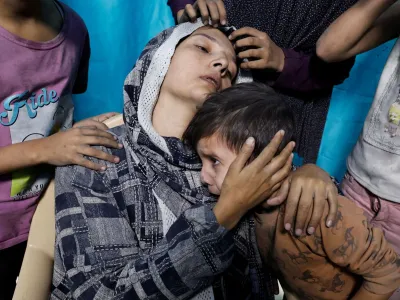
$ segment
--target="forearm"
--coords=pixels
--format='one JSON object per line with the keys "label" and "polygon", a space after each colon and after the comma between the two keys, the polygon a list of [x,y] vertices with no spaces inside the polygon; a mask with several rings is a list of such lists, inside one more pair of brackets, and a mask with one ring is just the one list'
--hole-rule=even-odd
{"label": "forearm", "polygon": [[363,287],[361,287],[357,292],[351,299],[354,300],[366,300],[364,299],[373,300],[386,300],[390,298],[393,293],[391,293],[384,295],[379,295],[372,293],[368,291]]}
{"label": "forearm", "polygon": [[348,10],[335,21],[330,26],[319,39],[317,43],[317,55],[323,60],[328,62],[341,61],[373,48],[386,41],[394,37],[395,27],[391,20],[396,21],[394,16],[389,18],[383,17],[382,22],[376,21],[396,0],[361,0]]}
{"label": "forearm", "polygon": [[43,139],[39,139],[15,144],[3,147],[0,147],[0,174],[4,174],[12,172],[16,170],[34,166],[39,164],[44,163],[43,155],[40,144]]}
{"label": "forearm", "polygon": [[283,49],[285,56],[285,61],[283,70],[271,85],[275,88],[285,90],[297,92],[310,92],[327,89],[331,89],[335,85],[342,83],[347,78],[354,63],[354,59],[347,60],[343,62],[329,64],[321,60],[314,54],[307,54],[291,49]]}

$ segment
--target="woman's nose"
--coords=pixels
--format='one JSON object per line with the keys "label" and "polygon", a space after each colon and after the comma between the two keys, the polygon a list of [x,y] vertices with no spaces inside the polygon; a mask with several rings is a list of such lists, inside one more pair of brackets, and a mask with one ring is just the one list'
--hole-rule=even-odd
{"label": "woman's nose", "polygon": [[225,55],[221,55],[219,58],[214,61],[213,66],[216,70],[217,68],[218,72],[220,72],[222,76],[224,76],[228,68],[228,60]]}

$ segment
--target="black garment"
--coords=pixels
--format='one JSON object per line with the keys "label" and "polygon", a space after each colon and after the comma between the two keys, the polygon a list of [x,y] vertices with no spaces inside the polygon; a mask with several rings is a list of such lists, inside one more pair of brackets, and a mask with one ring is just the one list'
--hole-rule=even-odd
{"label": "black garment", "polygon": [[0,251],[0,300],[10,300],[12,299],[16,284],[16,280],[19,275],[20,270],[25,252],[25,250],[28,242],[24,242],[11,247],[1,250]]}
{"label": "black garment", "polygon": [[[247,26],[253,27],[268,34],[277,45],[282,48],[289,48],[309,54],[315,53],[315,46],[318,39],[327,27],[339,16],[358,1],[355,0],[239,0],[224,0],[228,16],[229,24],[239,28]],[[298,93],[283,91],[278,91],[283,95],[285,100],[295,113],[297,145],[297,151],[306,163],[316,161],[328,111],[332,87],[327,89],[311,93]],[[264,82],[274,80],[275,74],[264,72],[254,74],[255,80]],[[353,64],[351,61],[347,66],[350,70]]]}

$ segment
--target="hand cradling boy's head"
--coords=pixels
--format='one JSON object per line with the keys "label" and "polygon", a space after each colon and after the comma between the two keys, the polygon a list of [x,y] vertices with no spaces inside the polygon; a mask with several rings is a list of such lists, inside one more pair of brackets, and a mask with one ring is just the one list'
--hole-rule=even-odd
{"label": "hand cradling boy's head", "polygon": [[265,85],[254,83],[245,83],[233,86],[225,90],[211,95],[197,113],[189,125],[184,135],[184,140],[197,150],[203,164],[201,176],[204,183],[208,185],[210,192],[218,195],[221,190],[222,183],[230,166],[248,137],[255,137],[255,148],[251,160],[258,156],[279,130],[285,130],[285,135],[276,155],[293,139],[294,125],[294,118],[291,110],[284,103],[278,94]]}

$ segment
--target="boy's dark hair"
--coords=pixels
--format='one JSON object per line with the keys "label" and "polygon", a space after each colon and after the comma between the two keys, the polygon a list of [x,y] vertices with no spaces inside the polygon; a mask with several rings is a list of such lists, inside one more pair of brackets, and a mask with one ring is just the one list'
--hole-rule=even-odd
{"label": "boy's dark hair", "polygon": [[255,148],[251,159],[256,158],[268,144],[277,132],[282,129],[286,132],[277,153],[279,153],[290,141],[294,140],[294,117],[290,108],[284,103],[282,98],[269,87],[259,83],[242,83],[210,95],[191,121],[183,136],[184,141],[195,148],[201,138],[209,137],[217,132],[231,150],[238,153],[248,137],[255,137]]}

